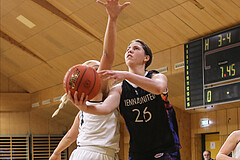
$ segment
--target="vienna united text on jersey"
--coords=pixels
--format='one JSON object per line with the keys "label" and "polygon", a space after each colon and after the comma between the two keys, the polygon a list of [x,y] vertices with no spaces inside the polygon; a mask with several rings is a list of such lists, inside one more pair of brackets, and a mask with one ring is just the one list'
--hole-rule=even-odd
{"label": "vienna united text on jersey", "polygon": [[155,99],[156,97],[156,95],[149,93],[149,94],[139,97],[130,99],[126,99],[124,100],[125,106],[132,106],[134,105],[146,103]]}

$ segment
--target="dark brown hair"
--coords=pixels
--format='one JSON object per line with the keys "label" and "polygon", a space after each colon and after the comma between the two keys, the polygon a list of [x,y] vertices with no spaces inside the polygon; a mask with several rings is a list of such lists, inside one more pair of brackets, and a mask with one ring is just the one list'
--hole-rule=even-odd
{"label": "dark brown hair", "polygon": [[130,43],[130,44],[134,42],[139,42],[142,46],[145,52],[145,55],[147,55],[151,58],[146,62],[145,66],[145,69],[151,64],[152,60],[152,51],[151,50],[146,43],[139,39],[134,39],[136,40],[132,40]]}

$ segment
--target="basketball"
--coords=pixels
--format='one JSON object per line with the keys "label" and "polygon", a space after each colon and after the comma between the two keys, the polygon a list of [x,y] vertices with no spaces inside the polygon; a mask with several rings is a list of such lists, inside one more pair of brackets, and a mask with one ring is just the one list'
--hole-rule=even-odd
{"label": "basketball", "polygon": [[101,86],[101,82],[100,78],[94,68],[84,65],[79,64],[70,68],[65,75],[63,82],[64,88],[67,94],[69,90],[72,96],[74,96],[75,91],[78,91],[78,98],[80,98],[82,93],[85,93],[85,95],[88,95],[88,100],[92,99],[93,98],[99,93]]}

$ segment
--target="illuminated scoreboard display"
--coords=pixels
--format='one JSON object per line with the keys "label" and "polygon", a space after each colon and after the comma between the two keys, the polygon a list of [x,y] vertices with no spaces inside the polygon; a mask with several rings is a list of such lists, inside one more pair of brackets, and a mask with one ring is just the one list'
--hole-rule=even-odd
{"label": "illuminated scoreboard display", "polygon": [[188,109],[210,105],[225,103],[236,101],[240,101],[240,26],[238,26],[228,30],[218,33],[184,44],[185,68],[185,108]]}

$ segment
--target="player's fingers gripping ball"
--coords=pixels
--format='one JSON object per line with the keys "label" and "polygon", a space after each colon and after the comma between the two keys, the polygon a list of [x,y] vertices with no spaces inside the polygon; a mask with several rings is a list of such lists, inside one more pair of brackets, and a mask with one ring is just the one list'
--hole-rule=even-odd
{"label": "player's fingers gripping ball", "polygon": [[83,92],[86,95],[88,95],[88,100],[92,99],[93,98],[99,93],[101,86],[101,81],[99,76],[95,69],[86,65],[83,65],[79,64],[70,68],[65,75],[63,83],[66,93],[70,92],[73,98],[76,90],[78,93],[78,98],[79,100]]}

